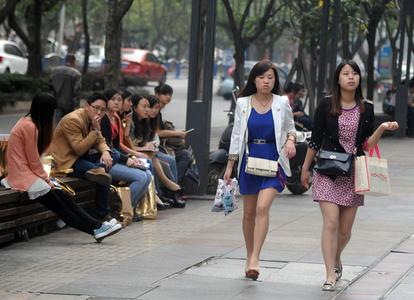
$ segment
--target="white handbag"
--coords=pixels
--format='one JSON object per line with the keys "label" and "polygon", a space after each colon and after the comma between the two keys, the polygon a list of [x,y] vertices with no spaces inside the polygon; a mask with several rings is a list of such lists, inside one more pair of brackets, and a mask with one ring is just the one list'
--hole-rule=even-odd
{"label": "white handbag", "polygon": [[246,167],[245,172],[252,175],[268,177],[275,177],[277,176],[278,166],[278,162],[276,161],[265,159],[254,157],[252,157],[246,156]]}
{"label": "white handbag", "polygon": [[[246,165],[245,172],[252,175],[268,177],[276,177],[278,169],[278,161],[271,160],[255,157],[249,157],[248,138],[248,130],[246,125],[246,135],[245,139],[246,145]],[[249,99],[248,111],[250,108],[250,103],[251,99]],[[248,115],[246,112],[246,117]]]}

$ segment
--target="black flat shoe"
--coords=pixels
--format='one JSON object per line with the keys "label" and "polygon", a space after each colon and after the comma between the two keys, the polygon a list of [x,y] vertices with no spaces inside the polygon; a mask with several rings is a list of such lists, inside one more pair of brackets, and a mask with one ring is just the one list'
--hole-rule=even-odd
{"label": "black flat shoe", "polygon": [[185,208],[186,204],[186,202],[182,200],[176,199],[175,198],[173,205],[174,208]]}
{"label": "black flat shoe", "polygon": [[157,209],[160,210],[164,210],[170,208],[170,205],[167,203],[165,203],[161,204],[157,203]]}
{"label": "black flat shoe", "polygon": [[174,200],[171,198],[170,198],[163,196],[159,196],[159,197],[164,204],[167,203],[171,206],[174,204]]}

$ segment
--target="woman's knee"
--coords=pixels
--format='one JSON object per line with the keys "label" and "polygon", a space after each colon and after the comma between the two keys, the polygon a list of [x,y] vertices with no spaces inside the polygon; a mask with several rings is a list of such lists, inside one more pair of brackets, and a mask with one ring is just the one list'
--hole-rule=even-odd
{"label": "woman's knee", "polygon": [[323,223],[324,229],[329,231],[332,232],[337,232],[338,230],[338,220],[334,219],[336,218],[325,217]]}
{"label": "woman's knee", "polygon": [[351,230],[345,228],[341,228],[341,226],[338,230],[338,235],[339,239],[344,240],[349,240],[351,237]]}
{"label": "woman's knee", "polygon": [[258,204],[256,210],[256,215],[259,217],[265,217],[269,215],[270,207],[269,205]]}

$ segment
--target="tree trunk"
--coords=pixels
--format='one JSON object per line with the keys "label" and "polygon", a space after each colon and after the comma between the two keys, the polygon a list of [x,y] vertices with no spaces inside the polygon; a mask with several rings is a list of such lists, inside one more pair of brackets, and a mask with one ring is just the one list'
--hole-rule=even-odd
{"label": "tree trunk", "polygon": [[347,22],[343,23],[342,24],[342,53],[343,59],[352,59],[350,48],[349,38],[350,24]]}
{"label": "tree trunk", "polygon": [[27,74],[33,77],[37,77],[40,75],[42,67],[41,60],[42,56],[41,37],[42,10],[42,0],[34,0],[32,4],[27,9],[25,13],[25,17],[27,26],[27,34],[29,38],[29,44],[27,45],[28,57],[28,69]]}
{"label": "tree trunk", "polygon": [[367,71],[367,98],[372,100],[374,95],[374,86],[375,82],[374,77],[374,62],[376,49],[375,45],[376,35],[376,29],[379,22],[379,18],[374,20],[370,20],[370,22],[368,26],[368,32],[367,36],[368,48]]}
{"label": "tree trunk", "polygon": [[19,1],[20,0],[7,0],[6,4],[0,10],[0,24],[2,24],[13,10]]}
{"label": "tree trunk", "polygon": [[88,0],[82,0],[82,14],[83,30],[85,42],[85,46],[84,57],[82,73],[85,74],[88,72],[89,61],[90,49],[90,40],[88,24],[87,16],[88,6]]}
{"label": "tree trunk", "polygon": [[107,88],[117,86],[120,76],[121,45],[122,43],[122,19],[131,6],[133,1],[134,0],[108,0],[108,11],[106,27],[105,46],[105,50],[106,66],[107,66],[105,78],[105,87]]}

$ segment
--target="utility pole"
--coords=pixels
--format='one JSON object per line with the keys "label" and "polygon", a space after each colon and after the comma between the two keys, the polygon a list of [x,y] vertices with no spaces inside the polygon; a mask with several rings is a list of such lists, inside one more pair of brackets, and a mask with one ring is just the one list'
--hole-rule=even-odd
{"label": "utility pole", "polygon": [[200,195],[205,194],[208,181],[208,162],[210,143],[211,114],[212,102],[213,75],[215,35],[216,0],[192,0],[191,30],[190,53],[186,120],[186,129],[194,128],[194,131],[187,136],[187,140],[192,146],[200,175],[200,185],[198,190],[193,192]]}

